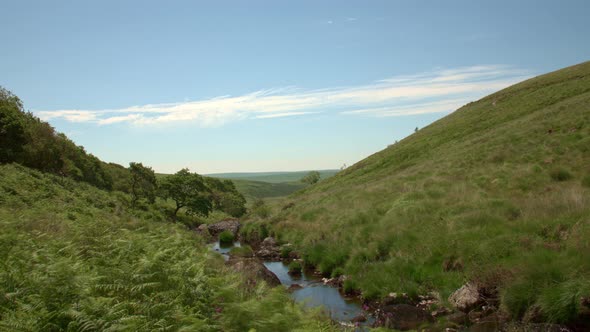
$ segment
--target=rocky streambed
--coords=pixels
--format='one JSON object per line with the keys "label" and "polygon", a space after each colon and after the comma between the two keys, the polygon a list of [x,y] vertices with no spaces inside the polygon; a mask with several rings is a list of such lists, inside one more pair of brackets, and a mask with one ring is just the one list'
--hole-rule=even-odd
{"label": "rocky streambed", "polygon": [[297,258],[293,255],[287,259],[280,259],[280,248],[273,238],[267,238],[258,245],[256,250],[251,257],[239,257],[232,255],[232,248],[241,248],[242,244],[239,240],[226,244],[221,243],[212,234],[218,234],[225,230],[235,231],[237,237],[239,226],[235,227],[237,223],[230,221],[223,222],[207,226],[212,229],[209,233],[215,241],[210,244],[211,250],[220,253],[233,269],[246,276],[248,282],[256,282],[256,280],[263,280],[272,286],[282,286],[288,289],[294,302],[301,303],[304,307],[313,308],[321,307],[331,319],[345,326],[356,327],[356,331],[364,331],[375,322],[374,318],[364,309],[368,309],[358,297],[347,296],[339,290],[339,282],[334,279],[326,279],[313,271],[305,270],[295,274],[289,272],[289,262]]}
{"label": "rocky streambed", "polygon": [[497,296],[494,291],[475,283],[468,283],[458,289],[448,299],[449,308],[445,305],[439,294],[434,292],[417,298],[411,298],[403,293],[391,293],[386,297],[376,301],[364,301],[358,296],[347,296],[342,291],[343,277],[328,279],[313,270],[304,270],[295,274],[289,272],[289,261],[300,261],[297,254],[290,249],[286,259],[281,257],[281,248],[273,238],[267,238],[255,246],[256,250],[250,252],[238,250],[239,255],[233,255],[234,249],[243,246],[240,241],[221,245],[216,236],[227,229],[238,238],[240,223],[236,220],[227,220],[211,225],[200,225],[199,232],[213,241],[210,246],[211,250],[220,253],[231,267],[246,277],[250,284],[262,280],[273,287],[281,285],[288,289],[294,301],[308,307],[322,307],[333,320],[344,326],[353,327],[355,331],[366,331],[370,327],[384,327],[404,331],[410,330],[431,331],[472,331],[476,332],[499,331],[553,331],[557,332],[578,331],[586,331],[586,329],[570,329],[562,325],[548,324],[537,322],[514,322],[497,307]]}

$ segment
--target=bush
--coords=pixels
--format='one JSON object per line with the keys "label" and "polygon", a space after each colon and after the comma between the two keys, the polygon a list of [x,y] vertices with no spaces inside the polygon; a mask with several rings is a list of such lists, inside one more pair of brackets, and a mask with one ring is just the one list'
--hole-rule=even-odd
{"label": "bush", "polygon": [[260,222],[248,222],[243,225],[240,229],[240,234],[242,238],[245,242],[252,243],[258,243],[262,242],[265,238],[269,236],[269,232],[266,223]]}
{"label": "bush", "polygon": [[242,257],[253,257],[254,253],[251,247],[247,245],[244,245],[244,246],[232,248],[229,253],[231,256]]}
{"label": "bush", "polygon": [[280,248],[281,252],[280,253],[281,258],[289,258],[289,254],[293,251],[293,247],[290,245],[285,245]]}
{"label": "bush", "polygon": [[550,171],[550,177],[555,181],[566,181],[572,178],[573,176],[570,172],[563,168],[557,168]]}
{"label": "bush", "polygon": [[292,261],[289,265],[289,274],[296,275],[298,275],[302,273],[302,266],[300,262],[298,261]]}
{"label": "bush", "polygon": [[586,187],[590,188],[590,175],[587,176],[582,179],[582,185]]}
{"label": "bush", "polygon": [[234,236],[232,232],[225,230],[219,234],[219,242],[223,244],[229,244],[233,243],[234,239]]}
{"label": "bush", "polygon": [[345,294],[349,294],[354,293],[357,289],[358,288],[356,284],[352,279],[348,278],[345,280],[344,281],[343,286],[343,290]]}

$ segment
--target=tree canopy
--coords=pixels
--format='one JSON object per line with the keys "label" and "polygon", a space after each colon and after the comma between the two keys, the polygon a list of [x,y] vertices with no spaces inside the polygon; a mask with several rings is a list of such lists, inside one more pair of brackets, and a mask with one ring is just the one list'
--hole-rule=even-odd
{"label": "tree canopy", "polygon": [[83,147],[78,146],[63,134],[56,132],[54,128],[29,112],[25,112],[23,105],[20,99],[0,86],[0,163],[7,163],[16,162],[28,167],[87,182],[100,188],[107,189],[112,189],[112,179],[107,172],[104,163],[91,154],[86,153]]}
{"label": "tree canopy", "polygon": [[246,201],[245,197],[237,190],[232,180],[222,180],[208,177],[204,179],[211,192],[211,197],[214,209],[222,211],[234,217],[239,217],[246,213],[246,206],[245,208]]}
{"label": "tree canopy", "polygon": [[155,174],[152,168],[144,166],[142,163],[131,162],[129,168],[131,175],[131,185],[132,205],[135,206],[138,201],[143,198],[147,199],[151,203],[155,202],[157,183]]}
{"label": "tree canopy", "polygon": [[195,173],[191,173],[188,169],[184,168],[176,173],[165,178],[160,185],[162,195],[166,198],[172,199],[176,203],[176,208],[173,215],[176,219],[177,212],[182,208],[186,208],[188,214],[207,215],[212,211],[213,206],[211,196],[211,191],[206,185],[203,177]]}

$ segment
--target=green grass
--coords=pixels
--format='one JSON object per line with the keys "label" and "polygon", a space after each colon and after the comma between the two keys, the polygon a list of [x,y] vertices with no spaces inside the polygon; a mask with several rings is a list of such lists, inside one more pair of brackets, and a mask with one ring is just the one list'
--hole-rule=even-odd
{"label": "green grass", "polygon": [[[207,174],[207,176],[226,179],[239,180],[246,180],[259,182],[276,183],[300,182],[300,180],[310,171],[298,171],[294,172],[262,172],[240,173],[223,173]],[[322,179],[326,179],[335,175],[339,170],[320,170],[319,172]]]}
{"label": "green grass", "polygon": [[[281,202],[275,203],[269,222],[281,240],[294,243],[306,261],[328,276],[336,270],[350,276],[347,287],[360,289],[365,297],[380,297],[392,292],[404,292],[414,295],[436,290],[445,298],[469,279],[499,288],[502,307],[518,318],[532,310],[539,310],[546,321],[564,322],[577,314],[580,296],[589,296],[590,264],[590,185],[590,63],[584,63],[523,82],[469,104],[401,141],[371,156],[316,185],[297,192]],[[464,267],[448,271],[443,268],[445,261],[459,259]],[[294,203],[290,209],[281,208],[288,203]]]}
{"label": "green grass", "polygon": [[170,223],[161,204],[142,206],[134,211],[129,208],[129,197],[121,192],[110,193],[70,179],[46,174],[16,165],[0,165],[0,331],[249,331],[337,331],[330,322],[293,304],[282,286],[271,290],[262,282],[254,286],[226,268],[222,259],[208,250],[202,239],[183,225]]}
{"label": "green grass", "polygon": [[281,197],[287,196],[305,187],[305,185],[301,183],[275,183],[259,181],[239,179],[232,179],[238,191],[246,198],[248,202],[251,202],[258,198],[263,199]]}

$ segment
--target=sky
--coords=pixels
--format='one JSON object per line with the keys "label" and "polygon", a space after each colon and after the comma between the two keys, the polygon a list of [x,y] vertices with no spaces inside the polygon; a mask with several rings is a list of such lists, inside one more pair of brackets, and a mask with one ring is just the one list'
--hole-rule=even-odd
{"label": "sky", "polygon": [[316,1],[130,1],[0,1],[2,41],[0,45],[0,85],[22,98],[26,108],[103,160],[125,165],[134,160],[165,174],[187,167],[198,173],[334,169],[357,162],[468,103],[526,78],[590,60],[590,1],[584,0],[538,1],[419,1]]}

